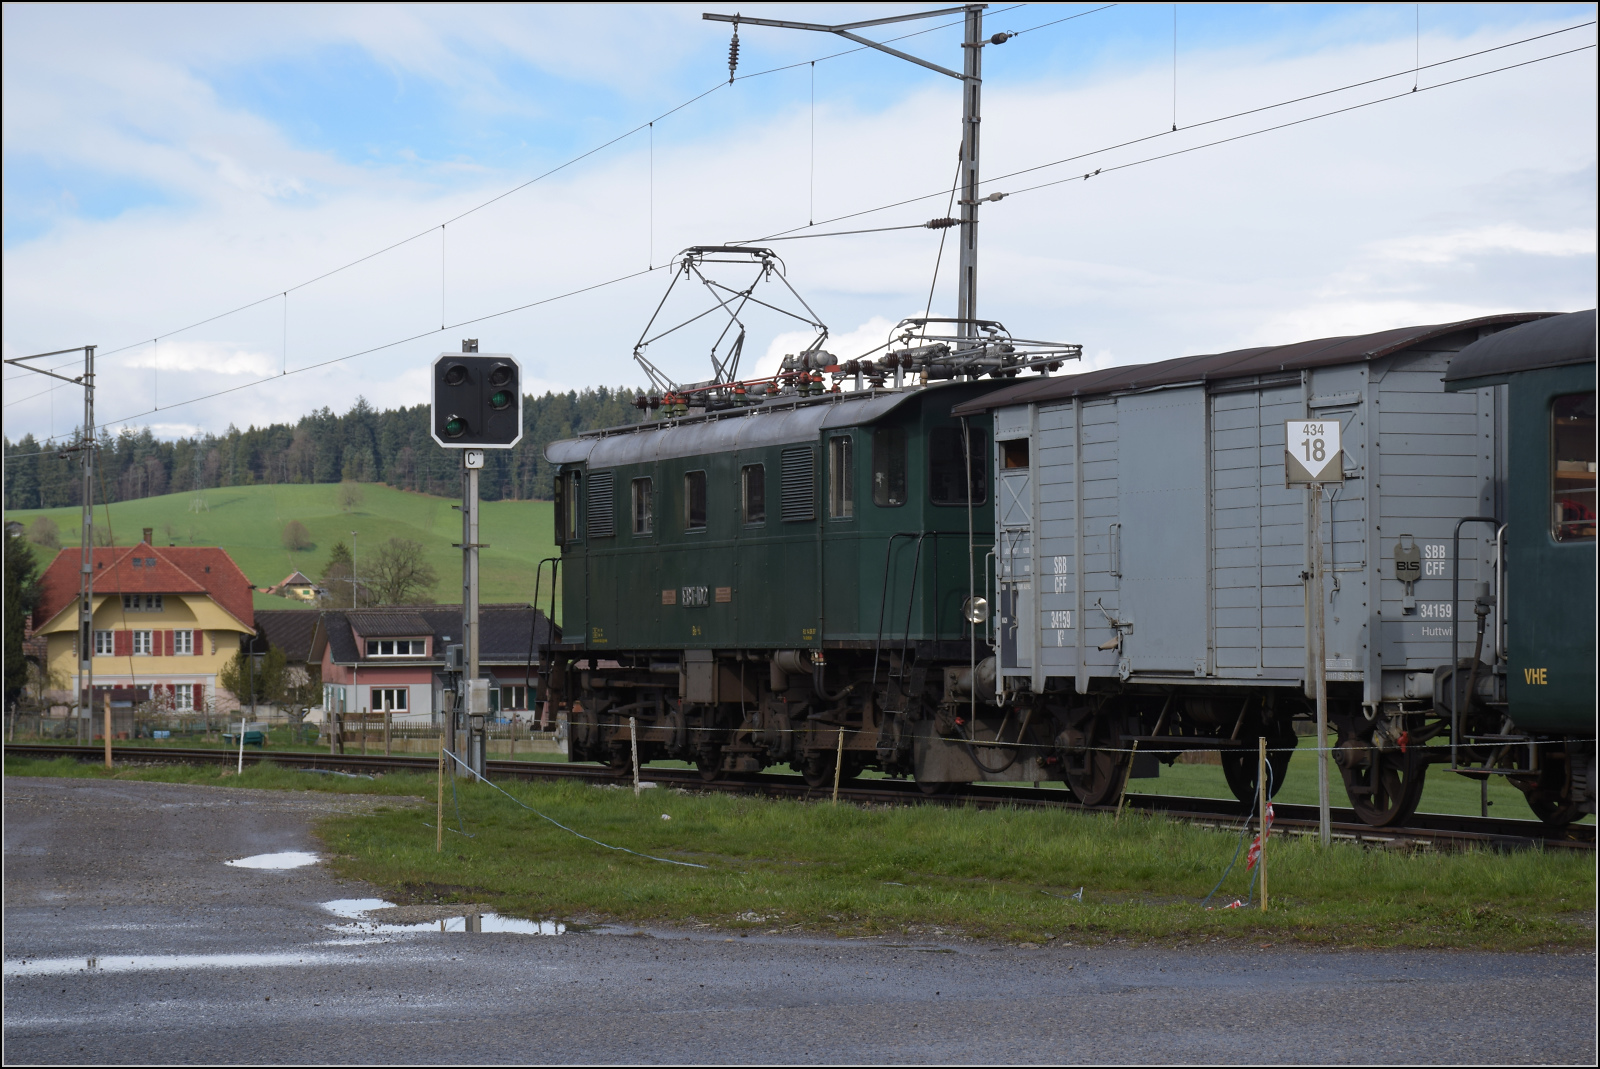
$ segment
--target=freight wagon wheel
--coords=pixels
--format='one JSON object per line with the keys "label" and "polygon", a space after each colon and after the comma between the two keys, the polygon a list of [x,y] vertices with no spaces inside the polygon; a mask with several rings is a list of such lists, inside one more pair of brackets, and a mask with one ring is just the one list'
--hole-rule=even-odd
{"label": "freight wagon wheel", "polygon": [[[1259,762],[1258,751],[1252,747],[1244,751],[1224,751],[1221,755],[1222,768],[1231,791],[1240,802],[1248,803],[1254,800]],[[1268,762],[1270,769],[1270,797],[1275,797],[1283,785],[1298,738],[1291,731],[1283,735],[1268,737]]]}
{"label": "freight wagon wheel", "polygon": [[1127,755],[1112,749],[1099,749],[1090,747],[1118,745],[1114,719],[1108,716],[1093,717],[1081,726],[1081,737],[1073,739],[1075,746],[1061,755],[1066,783],[1082,805],[1095,806],[1112,804],[1121,793],[1126,772]]}
{"label": "freight wagon wheel", "polygon": [[1397,750],[1380,750],[1361,737],[1348,735],[1339,741],[1334,758],[1345,784],[1347,795],[1355,812],[1367,825],[1379,827],[1403,823],[1414,813],[1421,796],[1427,765],[1415,752],[1403,753]]}

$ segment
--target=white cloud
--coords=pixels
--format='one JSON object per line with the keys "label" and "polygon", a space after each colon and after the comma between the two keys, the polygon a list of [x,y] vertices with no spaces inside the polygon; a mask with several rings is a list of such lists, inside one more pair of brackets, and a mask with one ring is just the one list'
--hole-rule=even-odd
{"label": "white cloud", "polygon": [[[342,412],[361,394],[378,407],[425,403],[430,359],[468,337],[520,357],[532,390],[642,383],[630,350],[666,286],[665,273],[440,333],[440,327],[637,271],[685,246],[772,234],[806,221],[809,202],[809,115],[803,104],[745,114],[731,94],[656,131],[653,247],[646,142],[636,139],[450,226],[443,249],[437,230],[355,268],[162,342],[158,384],[147,338],[285,289],[452,216],[525,178],[471,160],[423,172],[352,166],[300,144],[290,132],[220,101],[203,72],[237,48],[241,65],[286,46],[283,26],[254,9],[202,10],[165,45],[110,7],[86,42],[73,78],[37,77],[44,59],[27,59],[24,30],[49,9],[6,8],[5,150],[158,184],[172,200],[99,219],[71,216],[5,249],[3,349],[9,355],[92,341],[102,345],[100,416],[108,420],[151,410],[209,429],[296,418],[324,404]],[[1594,62],[1592,52],[984,206],[979,314],[1003,320],[1018,335],[1084,344],[1090,368],[1518,309],[1587,307],[1594,289]],[[683,27],[650,9],[587,9],[571,21],[573,38],[543,36],[508,8],[299,8],[303,50],[356,39],[403,77],[450,78],[473,107],[537,111],[537,102],[494,85],[492,74],[455,70],[465,40],[498,26],[497,48],[572,78],[593,44],[598,82],[641,88],[658,74]],[[953,89],[933,80],[869,110],[839,96],[818,96],[817,218],[932,192],[947,180],[958,127]],[[1124,67],[1084,85],[1077,71],[1039,69],[1031,82],[998,72],[985,87],[985,173],[993,175],[1166,128],[1170,87],[1165,69]],[[922,311],[940,235],[919,230],[777,244],[794,285],[834,332],[827,349],[847,359],[881,343],[899,316]],[[1185,55],[1184,117],[1197,119],[1390,70],[1402,48],[1343,45],[1283,57],[1264,45]],[[1002,190],[1164,152],[1338,106],[1340,98],[1203,130],[1164,135],[1145,145],[997,184]],[[776,319],[755,325],[747,349],[763,373],[810,340]],[[418,339],[168,413],[175,401],[418,335]],[[707,335],[651,350],[681,380],[704,378]],[[1425,41],[1427,54],[1457,54],[1554,25]],[[946,212],[940,199],[853,219],[849,227],[914,223]],[[50,426],[43,400],[4,409],[10,436]],[[933,314],[953,314],[954,242],[948,240]]]}
{"label": "white cloud", "polygon": [[1503,253],[1555,257],[1594,256],[1596,252],[1595,230],[1574,228],[1562,231],[1537,230],[1518,224],[1508,223],[1439,234],[1422,234],[1374,243],[1375,255],[1401,261],[1434,264],[1447,264],[1488,254]]}

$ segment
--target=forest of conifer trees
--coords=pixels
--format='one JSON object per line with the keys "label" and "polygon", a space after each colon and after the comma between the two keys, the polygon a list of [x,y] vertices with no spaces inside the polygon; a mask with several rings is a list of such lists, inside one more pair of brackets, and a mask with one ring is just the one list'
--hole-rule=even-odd
{"label": "forest of conifer trees", "polygon": [[[453,451],[440,448],[429,438],[429,405],[379,411],[360,398],[348,412],[339,416],[324,406],[291,425],[286,423],[167,441],[156,439],[147,428],[99,436],[97,499],[114,502],[199,489],[269,483],[383,482],[396,488],[446,496],[459,494],[459,461]],[[525,436],[514,449],[490,451],[479,487],[483,500],[544,499],[551,495],[552,468],[542,457],[545,444],[583,430],[640,421],[645,415],[632,404],[636,389],[604,387],[524,399]],[[14,442],[5,437],[5,509],[51,508],[80,505],[81,474],[76,452],[57,453],[29,434]]]}

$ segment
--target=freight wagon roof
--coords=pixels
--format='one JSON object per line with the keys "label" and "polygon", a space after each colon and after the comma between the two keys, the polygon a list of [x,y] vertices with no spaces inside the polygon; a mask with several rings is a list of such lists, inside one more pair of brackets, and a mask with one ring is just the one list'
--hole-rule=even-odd
{"label": "freight wagon roof", "polygon": [[1462,349],[1452,362],[1444,377],[1446,383],[1459,388],[1468,380],[1503,376],[1522,371],[1596,362],[1596,309],[1590,309],[1538,320],[1481,339]]}
{"label": "freight wagon roof", "polygon": [[1364,335],[1318,339],[1285,345],[1257,347],[1210,355],[1199,355],[1070,375],[1032,379],[958,405],[953,411],[955,416],[971,415],[1001,407],[1133,391],[1183,383],[1213,383],[1218,381],[1374,360],[1452,333],[1476,328],[1514,326],[1556,315],[1550,312],[1500,314],[1445,324],[1405,327]]}
{"label": "freight wagon roof", "polygon": [[815,442],[822,430],[873,422],[908,400],[951,385],[830,395],[818,400],[719,412],[676,420],[630,425],[550,443],[544,455],[552,464],[587,462],[591,468],[642,463],[744,449]]}

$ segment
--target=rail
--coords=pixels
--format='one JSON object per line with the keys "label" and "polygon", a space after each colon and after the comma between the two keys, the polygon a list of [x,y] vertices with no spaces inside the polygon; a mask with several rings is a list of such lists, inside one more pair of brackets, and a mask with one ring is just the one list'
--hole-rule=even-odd
{"label": "rail", "polygon": [[[1333,808],[1332,833],[1335,839],[1384,846],[1428,844],[1438,848],[1485,847],[1495,849],[1541,848],[1594,850],[1596,826],[1580,824],[1555,829],[1538,821],[1420,813],[1405,827],[1372,827],[1359,820],[1352,808]],[[862,803],[966,805],[984,809],[1007,806],[1115,813],[1116,805],[1085,806],[1065,796],[1064,791],[1021,786],[974,785],[944,794],[927,795],[912,781],[876,780],[840,785],[839,798]],[[652,782],[710,793],[749,793],[801,801],[832,796],[829,787],[809,788],[799,776],[764,773],[704,781],[696,770],[646,766]],[[433,755],[330,755],[324,751],[246,751],[244,762],[367,774],[406,771],[432,775],[438,766]],[[1234,827],[1247,816],[1248,805],[1224,799],[1128,794],[1127,807],[1204,825]],[[624,776],[603,766],[549,761],[489,760],[485,771],[490,777],[534,781],[622,782]],[[239,760],[238,750],[122,746],[112,748],[115,762],[233,764]],[[73,757],[88,761],[103,761],[103,748],[81,744],[6,744],[5,754],[42,758]],[[1318,828],[1317,806],[1274,802],[1276,828],[1285,833],[1315,835]]]}

